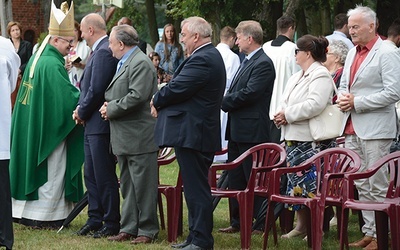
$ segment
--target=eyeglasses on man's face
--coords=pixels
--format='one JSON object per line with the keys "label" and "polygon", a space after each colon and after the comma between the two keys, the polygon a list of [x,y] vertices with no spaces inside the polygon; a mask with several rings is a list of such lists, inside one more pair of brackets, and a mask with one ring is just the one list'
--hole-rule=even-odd
{"label": "eyeglasses on man's face", "polygon": [[74,41],[74,39],[69,40],[62,37],[58,37],[58,39],[60,39],[69,43],[70,46],[71,44],[71,47]]}

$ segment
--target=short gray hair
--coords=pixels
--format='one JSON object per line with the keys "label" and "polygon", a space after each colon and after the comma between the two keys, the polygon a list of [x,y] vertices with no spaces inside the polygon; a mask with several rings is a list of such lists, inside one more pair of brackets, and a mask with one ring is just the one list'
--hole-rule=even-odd
{"label": "short gray hair", "polygon": [[347,45],[343,41],[339,40],[334,40],[329,43],[329,49],[330,53],[334,54],[335,56],[339,57],[340,61],[341,64],[344,65],[349,49]]}
{"label": "short gray hair", "polygon": [[203,38],[207,38],[212,36],[212,28],[210,24],[203,18],[197,16],[193,16],[185,19],[181,22],[181,28],[185,25],[187,24],[187,30],[192,34],[197,33]]}
{"label": "short gray hair", "polygon": [[261,26],[259,22],[251,20],[246,20],[248,21],[241,21],[238,25],[235,30],[237,34],[242,34],[245,36],[251,36],[255,42],[262,46],[263,42],[263,31]]}
{"label": "short gray hair", "polygon": [[112,28],[112,32],[114,32],[117,40],[123,42],[124,44],[125,45],[130,47],[138,44],[139,42],[138,33],[132,26],[125,24],[121,25],[115,26]]}
{"label": "short gray hair", "polygon": [[367,20],[373,23],[376,28],[376,13],[370,8],[365,6],[359,5],[355,5],[357,6],[353,9],[348,10],[347,15],[349,17],[355,15],[360,14]]}

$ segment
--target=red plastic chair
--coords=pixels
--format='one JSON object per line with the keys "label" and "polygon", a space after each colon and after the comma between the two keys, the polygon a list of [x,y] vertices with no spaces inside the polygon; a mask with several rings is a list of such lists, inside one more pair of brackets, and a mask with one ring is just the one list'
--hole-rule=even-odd
{"label": "red plastic chair", "polygon": [[[167,202],[167,221],[168,225],[167,227],[168,233],[167,240],[170,242],[175,242],[178,236],[182,235],[182,188],[183,184],[179,172],[178,173],[178,177],[176,185],[159,184],[158,189],[158,202],[159,208],[161,229],[165,229],[165,221],[163,209],[162,200],[161,194],[165,195]],[[167,147],[160,150],[158,158],[158,165],[159,167],[168,165],[172,163],[176,158],[174,153],[172,153],[173,148]],[[223,149],[215,153],[218,155],[223,154],[227,152],[227,149]]]}
{"label": "red plastic chair", "polygon": [[[162,184],[159,180],[158,190],[159,196],[158,201],[160,213],[161,228],[165,230],[165,225],[161,194],[162,194],[166,197],[167,207],[167,239],[170,243],[176,241],[177,237],[182,234],[182,182],[181,177],[179,171],[178,174],[176,185]],[[176,158],[175,154],[170,152],[172,152],[172,148],[167,148],[162,157],[159,156],[158,163],[159,167],[166,166],[173,162]]]}
{"label": "red plastic chair", "polygon": [[[250,249],[251,239],[254,199],[254,188],[268,184],[268,173],[273,169],[277,167],[281,167],[284,163],[286,159],[286,153],[284,148],[278,144],[270,143],[264,143],[253,147],[246,151],[240,156],[232,162],[223,164],[216,164],[211,166],[209,172],[209,180],[213,197],[230,198],[238,199],[240,215],[240,223],[241,249]],[[223,170],[230,170],[239,166],[248,157],[252,157],[252,169],[246,189],[244,190],[221,189],[217,187],[217,183],[218,171]]]}
{"label": "red plastic chair", "polygon": [[[270,175],[270,182],[271,184],[269,202],[266,218],[263,249],[266,249],[268,242],[269,228],[275,221],[273,213],[273,209],[276,202],[291,204],[297,204],[307,206],[311,219],[308,223],[307,228],[307,236],[308,246],[314,249],[321,249],[322,245],[324,212],[326,205],[341,206],[342,189],[344,173],[356,172],[360,168],[361,162],[360,158],[354,151],[344,148],[331,148],[320,152],[298,166],[273,169]],[[311,168],[314,164],[316,168],[317,188],[315,197],[311,198],[296,197],[280,194],[280,179],[283,174],[302,172]],[[274,231],[274,237],[275,245],[277,245],[277,237]]]}
{"label": "red plastic chair", "polygon": [[[161,149],[160,148],[158,155],[158,164],[159,168],[162,162],[163,163],[161,160],[165,159],[166,157],[170,155],[173,149],[172,147],[166,147]],[[162,202],[161,193],[158,193],[158,203],[160,216],[160,220],[161,228],[164,229],[165,229],[165,222],[163,210],[163,206]]]}
{"label": "red plastic chair", "polygon": [[[341,236],[340,238],[341,250],[345,245],[348,250],[348,238],[347,231],[349,213],[349,209],[375,211],[377,237],[378,249],[388,249],[388,216],[390,219],[390,225],[392,249],[400,249],[400,238],[399,240],[400,228],[399,224],[400,218],[400,165],[400,151],[396,151],[382,158],[374,164],[367,171],[363,172],[345,175],[343,203],[342,210],[342,219]],[[361,201],[355,198],[355,190],[356,188],[354,182],[356,180],[368,178],[374,175],[381,167],[388,167],[390,175],[389,180],[389,187],[387,191],[386,198],[382,201]]]}

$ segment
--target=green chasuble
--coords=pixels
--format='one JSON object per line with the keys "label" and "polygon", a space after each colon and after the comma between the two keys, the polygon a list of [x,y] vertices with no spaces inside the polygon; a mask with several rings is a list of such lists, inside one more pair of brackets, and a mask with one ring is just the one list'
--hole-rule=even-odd
{"label": "green chasuble", "polygon": [[72,114],[77,104],[79,97],[79,91],[71,84],[66,70],[64,66],[65,61],[61,53],[51,45],[47,44],[36,65],[33,78],[29,78],[29,71],[35,56],[32,56],[27,65],[18,94],[12,117],[10,171],[11,189],[12,197],[18,200],[38,200],[38,188],[47,182],[47,158],[61,142],[65,140],[67,149],[66,171],[65,178],[65,198],[70,201],[75,202],[79,201],[83,195],[82,173],[81,168],[84,160],[83,145],[83,128],[72,120]]}

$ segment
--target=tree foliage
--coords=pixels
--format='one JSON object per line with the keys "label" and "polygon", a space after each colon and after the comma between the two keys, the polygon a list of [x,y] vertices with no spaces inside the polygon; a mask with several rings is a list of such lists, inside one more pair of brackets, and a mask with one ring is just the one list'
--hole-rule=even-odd
{"label": "tree foliage", "polygon": [[219,29],[227,25],[234,27],[241,21],[252,19],[260,22],[263,27],[265,34],[265,39],[271,39],[276,36],[276,20],[284,14],[295,16],[297,23],[297,30],[298,36],[306,34],[321,35],[325,35],[333,32],[333,20],[335,15],[339,13],[346,13],[348,9],[353,8],[358,4],[368,6],[377,11],[378,16],[380,20],[380,33],[384,34],[388,27],[394,19],[400,15],[400,1],[396,0],[187,0],[183,1],[179,0],[167,0],[167,7],[166,14],[177,20],[190,16],[196,15],[203,17],[211,23],[214,29],[215,33],[219,33]]}

